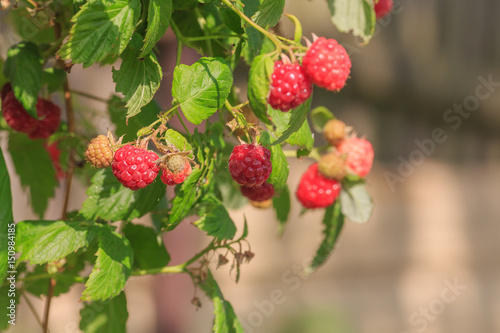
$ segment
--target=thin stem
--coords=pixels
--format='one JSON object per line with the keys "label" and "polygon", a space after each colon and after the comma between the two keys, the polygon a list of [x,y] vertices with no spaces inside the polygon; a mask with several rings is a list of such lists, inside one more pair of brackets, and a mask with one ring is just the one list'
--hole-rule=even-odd
{"label": "thin stem", "polygon": [[[66,219],[69,200],[71,189],[72,181],[74,170],[73,160],[74,154],[73,148],[69,153],[69,159],[68,168],[65,179],[64,198],[62,210],[61,215],[62,220]],[[71,91],[69,87],[68,79],[66,78],[64,85],[64,93],[66,110],[68,127],[68,131],[71,135],[75,133],[75,127],[74,114],[71,96]]]}
{"label": "thin stem", "polygon": [[273,42],[278,50],[285,49],[289,52],[289,48],[281,42],[271,33],[260,26],[254,22],[249,18],[242,12],[231,3],[230,0],[222,0],[222,2],[226,4],[229,7],[239,16],[249,24],[257,30],[263,34]]}
{"label": "thin stem", "polygon": [[83,97],[91,99],[104,103],[108,104],[108,100],[104,99],[105,98],[100,97],[84,92],[76,90],[72,90],[72,93],[80,96]]}
{"label": "thin stem", "polygon": [[43,325],[40,317],[36,311],[36,310],[31,302],[24,292],[24,290],[21,294],[22,298],[23,297],[31,311],[37,322],[43,330]]}
{"label": "thin stem", "polygon": [[175,112],[178,118],[187,134],[191,137],[191,134],[184,121],[181,116],[179,111],[177,109]]}
{"label": "thin stem", "polygon": [[[194,10],[198,20],[197,20],[205,36],[206,37],[211,35],[211,32],[210,32],[205,19],[201,13],[200,12],[199,8],[195,7],[195,9]],[[211,39],[205,39],[205,43],[207,47],[208,55],[212,57],[213,57],[213,49]]]}
{"label": "thin stem", "polygon": [[[237,107],[233,107],[229,102],[227,99],[225,102],[226,109],[227,108],[233,116],[236,121],[237,121],[237,115],[234,111],[234,109],[238,109],[242,106],[244,106],[247,102],[241,104]],[[250,136],[246,127],[243,129],[248,142],[250,142],[252,141]]]}
{"label": "thin stem", "polygon": [[49,281],[46,302],[44,312],[44,316],[42,328],[43,328],[43,333],[48,333],[48,325],[49,317],[51,302],[53,295],[55,285],[56,281],[54,279],[50,279]]}
{"label": "thin stem", "polygon": [[176,37],[177,41],[177,51],[176,66],[178,66],[181,62],[182,53],[183,49],[184,42],[184,38],[182,34],[175,23],[174,20],[171,20],[170,25]]}
{"label": "thin stem", "polygon": [[241,38],[241,36],[239,35],[208,35],[206,36],[188,37],[184,37],[185,40],[190,42],[207,40],[214,39],[233,38]]}
{"label": "thin stem", "polygon": [[157,274],[163,274],[184,273],[188,273],[188,270],[185,268],[200,258],[205,254],[212,250],[216,249],[215,242],[216,241],[212,241],[207,247],[198,253],[193,257],[184,263],[174,266],[168,266],[160,268],[147,269],[134,271],[130,274],[133,275],[140,276],[144,275]]}

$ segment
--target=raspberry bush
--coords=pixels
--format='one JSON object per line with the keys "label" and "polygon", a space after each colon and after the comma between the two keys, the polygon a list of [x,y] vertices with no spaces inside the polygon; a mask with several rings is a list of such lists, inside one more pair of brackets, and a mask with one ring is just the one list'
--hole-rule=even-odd
{"label": "raspberry bush", "polygon": [[[25,0],[15,2],[4,0],[0,2],[12,29],[8,53],[0,56],[1,120],[2,138],[8,138],[0,154],[0,258],[1,296],[8,295],[7,272],[16,272],[17,292],[10,302],[21,302],[21,292],[45,297],[46,304],[40,330],[48,333],[51,299],[77,284],[84,284],[80,328],[83,332],[111,332],[125,332],[127,316],[125,285],[131,276],[162,274],[186,274],[215,305],[213,332],[244,332],[233,309],[210,272],[230,262],[237,283],[241,266],[254,257],[245,238],[252,229],[252,221],[245,222],[243,230],[237,230],[228,210],[243,200],[261,209],[274,209],[280,232],[289,218],[293,192],[305,209],[324,209],[324,239],[306,272],[313,272],[326,261],[333,249],[346,218],[357,223],[368,222],[373,206],[364,181],[373,163],[373,149],[366,139],[358,139],[353,127],[347,126],[324,107],[314,107],[313,89],[326,89],[341,94],[355,68],[346,50],[335,39],[303,35],[300,21],[290,13],[284,14],[285,0],[91,0],[65,1]],[[329,0],[333,24],[342,32],[351,32],[367,43],[374,33],[376,14],[373,0]],[[193,224],[211,240],[208,246],[180,265],[169,265],[171,256],[161,238],[191,216],[199,217]],[[117,93],[105,100],[72,88],[72,67],[108,66]],[[156,45],[169,28],[177,39],[176,63],[171,84],[172,104],[164,108],[154,100],[166,71],[158,61]],[[13,221],[9,172],[19,175],[23,188],[29,191],[31,207],[39,220]],[[94,114],[84,103],[74,103],[77,97],[103,102],[113,126],[108,134],[96,132]],[[309,165],[296,189],[288,189],[289,162],[296,157]],[[80,182],[87,186],[86,198],[77,211],[67,210],[73,183]],[[62,186],[61,214],[55,219],[44,218],[47,206],[58,186]],[[280,35],[275,28],[280,19],[290,19],[296,28],[292,37]],[[183,63],[182,53],[185,48],[195,49],[201,57],[190,65]],[[232,75],[237,69],[246,76],[245,90],[236,85]],[[0,330],[7,329],[14,319],[1,313]],[[136,219],[152,214],[152,226],[137,225]],[[14,168],[8,172],[3,155],[9,154]],[[166,200],[167,186],[175,187],[175,197]],[[35,23],[36,31],[25,29],[19,22]],[[84,314],[96,308],[104,309],[98,317]],[[192,303],[195,307],[206,301],[195,296]],[[209,258],[219,258],[217,266],[210,263]],[[172,118],[183,126],[173,126]]]}

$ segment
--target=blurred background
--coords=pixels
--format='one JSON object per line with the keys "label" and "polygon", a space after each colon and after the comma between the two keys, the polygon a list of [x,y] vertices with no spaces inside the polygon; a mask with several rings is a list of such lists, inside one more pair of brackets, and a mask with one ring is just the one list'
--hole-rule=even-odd
{"label": "blurred background", "polygon": [[[230,213],[240,229],[245,215],[250,227],[249,241],[256,256],[251,263],[242,267],[241,280],[237,285],[228,265],[214,272],[225,297],[232,303],[247,332],[306,333],[471,333],[500,332],[500,266],[497,256],[500,252],[500,41],[500,2],[495,0],[397,0],[393,13],[377,23],[376,35],[368,45],[362,45],[350,35],[338,34],[330,21],[327,5],[325,0],[287,0],[286,11],[297,16],[302,23],[305,36],[315,35],[338,38],[352,56],[352,76],[342,93],[335,94],[319,89],[315,89],[314,106],[324,105],[374,144],[376,161],[368,180],[368,189],[375,202],[375,210],[369,224],[346,223],[334,254],[318,272],[308,277],[301,275],[301,269],[314,253],[320,242],[322,211],[313,211],[300,216],[300,205],[295,199],[285,233],[281,239],[277,237],[278,223],[272,210],[259,210],[248,205]],[[198,291],[203,306],[198,310],[190,303],[195,291],[188,276],[157,276],[130,279],[126,288],[128,303],[130,332],[163,333],[206,332],[210,330],[213,310],[209,300]],[[69,294],[53,299],[50,322],[52,333],[78,332],[81,286],[75,286]],[[171,265],[183,262],[204,246],[207,240],[188,220],[164,239],[173,259]],[[71,87],[107,99],[114,90],[110,67],[94,66],[84,71],[76,65],[70,76]],[[170,86],[175,59],[175,40],[169,31],[162,41],[159,56],[165,75],[157,100],[163,108],[170,105]],[[28,200],[10,163],[16,221],[36,217],[26,209]],[[38,332],[38,326],[23,301],[18,311],[18,324],[10,332]],[[289,188],[294,191],[301,175],[312,161],[290,159]],[[85,186],[74,186],[70,207],[77,210],[85,197]],[[62,194],[61,190],[51,202],[47,218],[57,218]],[[285,18],[277,28],[286,36],[291,36],[293,27]],[[101,111],[105,105],[83,98],[80,103],[93,110]],[[113,125],[106,118],[95,125],[102,132]],[[2,34],[0,49],[3,56],[11,42]],[[193,63],[198,56],[185,51],[184,63]],[[33,297],[32,302],[41,314],[44,301]],[[246,78],[242,76],[238,81],[244,87]],[[317,144],[321,143],[322,135],[316,135]],[[138,223],[150,223],[146,217]]]}

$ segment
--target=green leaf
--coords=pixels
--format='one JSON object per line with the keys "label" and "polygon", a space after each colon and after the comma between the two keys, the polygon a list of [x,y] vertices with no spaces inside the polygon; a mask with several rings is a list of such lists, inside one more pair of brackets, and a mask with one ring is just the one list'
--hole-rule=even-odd
{"label": "green leaf", "polygon": [[54,168],[48,152],[44,147],[42,140],[30,140],[27,135],[13,132],[9,136],[9,142],[8,147],[17,174],[19,175],[23,188],[29,187],[31,198],[31,203],[33,210],[38,216],[42,217],[48,205],[48,200],[54,196],[54,190],[57,185],[57,180]]}
{"label": "green leaf", "polygon": [[227,98],[231,89],[233,80],[232,72],[230,66],[223,59],[215,58],[202,58],[190,66],[184,65],[180,65],[175,68],[174,72],[172,92],[173,97],[179,102],[182,110],[187,119],[192,123],[198,125],[204,120],[207,119],[219,109],[220,109]]}
{"label": "green leaf", "polygon": [[123,292],[111,299],[104,301],[97,301],[90,303],[85,303],[84,307],[80,312],[81,319],[79,328],[85,333],[121,333],[126,332],[126,323],[128,318],[127,303],[125,293]]}
{"label": "green leaf", "polygon": [[72,21],[74,24],[70,32],[70,36],[68,40],[61,48],[58,53],[61,58],[72,61],[72,63],[83,63],[84,68],[105,59],[110,55],[120,55],[130,41],[141,12],[141,0],[94,0],[88,2],[82,6],[80,11],[73,17]]}
{"label": "green leaf", "polygon": [[215,333],[245,333],[231,305],[224,297],[217,283],[208,269],[207,271],[207,276],[203,282],[199,284],[200,287],[214,303],[214,325],[212,331]]}
{"label": "green leaf", "polygon": [[[8,254],[8,243],[10,239],[8,236],[15,237],[15,226],[13,218],[12,205],[12,198],[10,184],[10,179],[3,155],[3,153],[0,149],[0,207],[3,207],[0,210],[0,281],[4,281],[4,277],[6,276],[8,270],[15,270],[15,261],[13,257],[13,250],[9,256]],[[9,267],[9,257],[10,257],[12,263]]]}
{"label": "green leaf", "polygon": [[[302,147],[309,151],[313,148],[314,144],[314,139],[309,126],[308,122],[306,118],[299,129],[295,132],[290,135],[286,142],[292,145]],[[291,112],[284,112],[277,110],[273,109],[269,106],[268,113],[276,127],[275,134],[280,136],[288,129],[290,121],[292,114]]]}
{"label": "green leaf", "polygon": [[206,232],[208,236],[213,236],[219,241],[232,239],[236,232],[236,227],[228,212],[220,200],[219,200],[212,195],[209,195],[203,198],[202,204],[206,213],[197,221],[193,223],[198,228]]}
{"label": "green leaf", "polygon": [[146,35],[144,41],[145,42],[141,52],[140,57],[146,56],[153,48],[160,39],[165,33],[167,31],[172,13],[172,0],[149,0],[149,4],[147,22],[147,30]]}
{"label": "green leaf", "polygon": [[282,15],[284,10],[285,0],[264,0],[260,6],[259,10],[252,19],[259,25],[263,27],[269,26],[273,27],[277,24],[280,19]]}
{"label": "green leaf", "polygon": [[111,169],[109,168],[97,172],[91,180],[91,185],[86,192],[87,198],[82,205],[80,212],[84,217],[90,220],[95,220],[99,218],[106,220],[115,221],[124,220],[129,221],[135,218],[138,218],[150,212],[158,203],[165,194],[165,185],[158,180],[145,188],[133,191],[122,186],[114,176]]}
{"label": "green leaf", "polygon": [[264,54],[256,57],[252,62],[252,64],[249,73],[247,92],[250,106],[255,115],[262,121],[267,124],[270,124],[267,114],[268,105],[267,101],[267,97],[269,93],[269,88],[271,75],[274,69],[274,62],[268,54]]}
{"label": "green leaf", "polygon": [[310,110],[312,98],[312,95],[308,100],[301,105],[294,109],[290,111],[291,115],[286,129],[283,133],[277,140],[272,143],[272,145],[277,145],[282,143],[286,141],[291,135],[299,130],[307,119],[307,115]]}
{"label": "green leaf", "polygon": [[43,70],[42,75],[42,82],[47,85],[48,93],[52,93],[61,89],[62,89],[66,79],[66,73],[64,70],[56,68],[50,67],[52,68],[47,68]]}
{"label": "green leaf", "polygon": [[36,106],[39,92],[42,87],[42,65],[43,61],[37,46],[33,43],[29,42],[21,42],[12,46],[7,53],[7,57],[4,68],[4,74],[9,78],[16,98],[23,106],[30,115],[37,119]]}
{"label": "green leaf", "polygon": [[271,149],[271,155],[272,171],[267,181],[267,182],[272,184],[274,187],[276,192],[278,193],[283,190],[286,185],[289,173],[289,165],[286,157],[283,152],[281,145],[271,145],[271,138],[268,132],[262,132],[260,139],[261,144]]}
{"label": "green leaf", "polygon": [[[164,137],[166,142],[174,146],[180,151],[189,151],[193,149],[191,145],[184,136],[180,133],[172,129],[168,129],[165,133]],[[193,154],[190,154],[189,157],[193,158]]]}
{"label": "green leaf", "polygon": [[277,218],[279,222],[279,232],[281,235],[284,231],[285,225],[287,223],[290,211],[291,205],[290,194],[288,186],[285,186],[281,193],[273,198],[273,207],[275,210]]}
{"label": "green leaf", "polygon": [[129,46],[122,54],[122,62],[119,70],[113,69],[113,80],[116,84],[115,90],[124,94],[124,98],[127,102],[126,107],[128,107],[127,117],[131,117],[141,112],[141,108],[149,103],[153,98],[160,85],[163,74],[162,69],[153,53],[150,53],[140,59],[140,46],[141,44],[139,35],[135,34],[133,39]]}
{"label": "green leaf", "polygon": [[168,230],[175,228],[191,211],[192,207],[197,200],[198,184],[203,174],[203,169],[195,169],[186,179],[182,184],[179,189],[172,203],[172,207],[168,218],[167,225]]}
{"label": "green leaf", "polygon": [[220,193],[220,195],[223,205],[228,209],[234,210],[242,207],[246,205],[248,201],[241,193],[239,185],[233,181],[226,169],[222,168],[218,168],[215,176],[217,188]]}
{"label": "green leaf", "polygon": [[124,141],[131,141],[137,139],[137,133],[140,129],[149,125],[157,119],[157,115],[161,112],[161,108],[155,100],[151,100],[148,104],[144,106],[139,114],[127,120],[126,112],[127,113],[126,105],[117,95],[113,95],[108,102],[108,110],[111,120],[116,126],[115,134],[120,137],[120,136],[125,135]]}
{"label": "green leaf", "polygon": [[320,106],[315,108],[311,111],[310,116],[312,123],[313,128],[318,132],[322,132],[324,127],[329,120],[334,119],[335,119],[335,117],[332,112],[327,109],[327,108],[323,106]]}
{"label": "green leaf", "polygon": [[170,257],[167,251],[160,235],[157,235],[154,229],[139,225],[128,223],[124,229],[124,234],[130,242],[134,255],[133,267],[139,269],[148,269],[166,266],[170,260]]}
{"label": "green leaf", "polygon": [[343,214],[351,221],[357,223],[366,223],[371,216],[373,209],[373,203],[370,196],[367,191],[365,186],[364,181],[353,182],[347,181],[343,181],[342,188],[340,195],[340,201]]}
{"label": "green leaf", "polygon": [[89,240],[93,234],[89,229],[91,225],[87,222],[81,221],[43,221],[38,220],[36,221],[22,221],[17,224],[17,250],[21,255],[18,260],[28,260],[33,265],[56,261],[66,256],[82,247],[88,246]]}
{"label": "green leaf", "polygon": [[86,288],[83,292],[81,300],[88,301],[103,300],[117,296],[122,291],[131,272],[131,268],[133,260],[133,251],[127,238],[111,230],[110,225],[104,225],[100,228],[99,237],[99,245],[96,262],[94,267],[85,286]]}
{"label": "green leaf", "polygon": [[327,0],[331,15],[331,20],[338,30],[345,33],[352,31],[353,34],[362,38],[366,44],[369,41],[373,35],[375,29],[376,19],[373,7],[373,0]]}
{"label": "green leaf", "polygon": [[324,238],[320,246],[317,251],[315,256],[310,266],[305,270],[309,273],[312,273],[326,261],[330,255],[334,248],[339,235],[342,229],[344,221],[344,217],[341,211],[340,204],[337,199],[337,202],[330,206],[325,210],[325,214],[323,219],[323,223],[325,227],[323,232]]}

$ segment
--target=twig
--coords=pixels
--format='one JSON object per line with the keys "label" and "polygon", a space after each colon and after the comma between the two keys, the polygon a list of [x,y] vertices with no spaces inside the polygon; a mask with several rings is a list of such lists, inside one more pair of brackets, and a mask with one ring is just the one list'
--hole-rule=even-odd
{"label": "twig", "polygon": [[21,294],[33,314],[33,315],[40,326],[41,327],[43,328],[43,325],[41,320],[33,305],[29,299],[23,291],[22,294]]}

